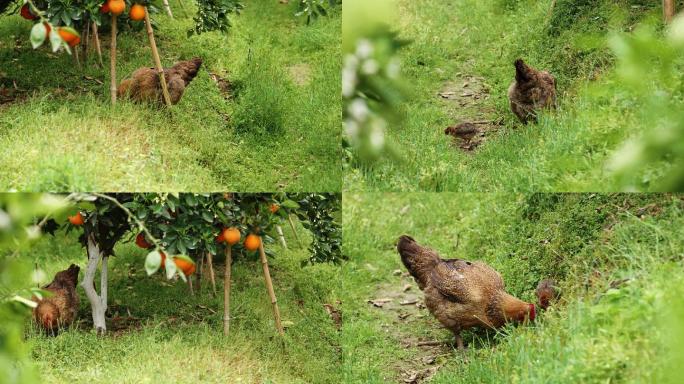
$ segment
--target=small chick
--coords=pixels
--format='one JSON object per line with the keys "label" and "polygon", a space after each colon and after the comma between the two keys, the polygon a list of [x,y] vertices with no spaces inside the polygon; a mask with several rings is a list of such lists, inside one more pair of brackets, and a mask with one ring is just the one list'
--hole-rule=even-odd
{"label": "small chick", "polygon": [[474,137],[480,132],[476,125],[468,122],[462,123],[456,126],[451,126],[446,128],[444,132],[446,135],[450,135],[455,138],[459,138],[464,141],[464,145],[469,146],[472,139]]}
{"label": "small chick", "polygon": [[545,279],[540,281],[537,287],[536,292],[539,307],[545,310],[550,306],[552,300],[556,300],[560,297],[560,293],[558,290],[554,281],[550,279]]}

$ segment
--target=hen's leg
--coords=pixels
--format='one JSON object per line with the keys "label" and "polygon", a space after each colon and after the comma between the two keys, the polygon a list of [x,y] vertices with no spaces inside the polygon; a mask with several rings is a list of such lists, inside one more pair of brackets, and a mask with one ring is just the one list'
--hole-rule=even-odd
{"label": "hen's leg", "polygon": [[457,347],[458,350],[464,351],[465,349],[462,337],[461,338],[460,332],[455,332],[454,334],[455,336],[455,340]]}

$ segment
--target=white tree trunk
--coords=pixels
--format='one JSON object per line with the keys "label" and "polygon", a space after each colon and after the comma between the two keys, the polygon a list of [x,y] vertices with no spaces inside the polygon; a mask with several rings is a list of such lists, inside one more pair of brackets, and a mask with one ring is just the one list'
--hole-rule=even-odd
{"label": "white tree trunk", "polygon": [[284,237],[283,231],[280,225],[276,225],[276,230],[279,237],[280,242],[283,247],[283,248],[287,249],[287,245],[286,241]]}
{"label": "white tree trunk", "polygon": [[[91,305],[93,324],[98,334],[106,332],[105,314],[106,310],[107,282],[107,257],[102,257],[102,254],[92,234],[88,234],[87,243],[88,262],[84,278],[81,284]],[[102,297],[97,294],[94,285],[95,275],[101,258],[103,263],[101,278],[101,287]]]}
{"label": "white tree trunk", "polygon": [[173,18],[173,16],[168,0],[162,0],[163,7],[164,7],[167,14],[170,18]]}

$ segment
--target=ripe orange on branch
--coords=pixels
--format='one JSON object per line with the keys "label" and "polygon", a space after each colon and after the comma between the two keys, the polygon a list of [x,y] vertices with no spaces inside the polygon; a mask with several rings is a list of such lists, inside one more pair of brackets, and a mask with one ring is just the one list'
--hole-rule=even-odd
{"label": "ripe orange on branch", "polygon": [[244,246],[247,250],[252,251],[254,251],[258,249],[260,245],[261,242],[260,237],[254,234],[249,234],[246,238],[244,242]]}
{"label": "ripe orange on branch", "polygon": [[236,244],[240,241],[241,237],[241,233],[240,232],[237,228],[231,227],[223,230],[222,235],[225,242],[232,246]]}
{"label": "ripe orange on branch", "polygon": [[108,0],[107,5],[109,9],[112,14],[117,16],[123,13],[125,9],[125,2],[122,0]]}
{"label": "ripe orange on branch", "polygon": [[129,16],[131,20],[138,21],[142,21],[145,17],[146,10],[144,6],[140,4],[133,4],[129,12]]}
{"label": "ripe orange on branch", "polygon": [[20,14],[24,19],[30,20],[34,20],[38,18],[36,15],[34,15],[30,8],[29,4],[25,4],[21,7]]}
{"label": "ripe orange on branch", "polygon": [[141,248],[146,249],[150,248],[152,246],[146,239],[144,233],[140,232],[136,237],[136,238],[135,242],[137,246]]}
{"label": "ripe orange on branch", "polygon": [[79,212],[77,214],[72,216],[68,216],[68,219],[71,224],[76,226],[80,226],[84,224],[84,219],[83,215]]}
{"label": "ripe orange on branch", "polygon": [[73,47],[81,42],[80,38],[80,34],[74,29],[70,27],[59,27],[57,30],[60,36],[69,46]]}
{"label": "ripe orange on branch", "polygon": [[183,258],[174,257],[174,263],[176,264],[177,268],[181,270],[186,276],[190,276],[191,275],[195,272],[196,268],[195,263],[191,261],[189,261]]}
{"label": "ripe orange on branch", "polygon": [[275,204],[271,204],[269,208],[270,209],[271,213],[275,213],[279,210],[280,206],[274,203]]}
{"label": "ripe orange on branch", "polygon": [[215,240],[217,243],[221,243],[225,241],[224,233],[225,229],[220,231],[218,236],[216,236]]}

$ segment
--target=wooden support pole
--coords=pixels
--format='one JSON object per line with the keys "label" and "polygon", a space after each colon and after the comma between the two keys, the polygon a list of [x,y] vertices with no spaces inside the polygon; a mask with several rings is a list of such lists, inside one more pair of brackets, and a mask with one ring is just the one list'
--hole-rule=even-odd
{"label": "wooden support pole", "polygon": [[83,35],[82,41],[83,61],[85,66],[87,67],[88,62],[88,58],[90,38],[90,30],[89,23],[85,22],[82,28],[82,37]]}
{"label": "wooden support pole", "polygon": [[231,245],[226,245],[225,257],[226,255],[224,278],[224,304],[223,325],[223,329],[224,335],[228,335],[229,331],[230,321],[230,301],[231,279],[232,253]]}
{"label": "wooden support pole", "polygon": [[287,245],[283,232],[282,227],[281,229],[280,225],[276,225],[276,230],[279,237],[280,242],[283,247],[283,248],[287,249]]}
{"label": "wooden support pole", "polygon": [[[173,15],[170,8],[168,0],[162,0],[163,7],[165,8],[167,15],[171,18],[173,18]],[[182,1],[181,2],[182,4]]]}
{"label": "wooden support pole", "polygon": [[98,63],[101,68],[104,66],[103,63],[102,54],[97,25],[94,21],[92,24],[92,32],[96,50],[98,57]]}
{"label": "wooden support pole", "polygon": [[78,69],[82,69],[81,63],[79,57],[79,52],[81,48],[82,47],[77,46],[73,46],[75,47],[72,47],[73,51],[73,57],[77,66],[80,68]]}
{"label": "wooden support pole", "polygon": [[197,270],[196,276],[197,282],[196,288],[198,293],[201,295],[201,283],[204,271],[204,254],[200,254],[199,267]]}
{"label": "wooden support pole", "polygon": [[299,238],[294,225],[291,215],[288,215],[288,220],[292,231],[297,241],[300,248],[302,248],[302,244],[300,238]]}
{"label": "wooden support pole", "polygon": [[216,284],[214,271],[213,266],[213,255],[209,252],[207,252],[206,256],[209,273],[210,281],[212,285],[212,295],[216,297]]}
{"label": "wooden support pole", "polygon": [[276,327],[280,335],[284,335],[284,331],[281,322],[279,310],[271,279],[268,265],[268,261],[263,247],[263,240],[260,236],[259,251],[260,257],[263,269],[264,277],[269,296],[271,301],[275,319]]}
{"label": "wooden support pole", "polygon": [[164,73],[161,63],[156,44],[154,37],[153,31],[150,20],[149,12],[146,6],[145,8],[145,22],[148,36],[156,69],[158,73],[162,90],[163,96],[164,101],[167,106],[171,106],[170,96],[168,91]]}
{"label": "wooden support pole", "polygon": [[663,0],[663,14],[665,23],[670,23],[672,20],[675,14],[675,0]]}
{"label": "wooden support pole", "polygon": [[117,26],[117,16],[112,14],[111,32],[110,55],[110,89],[111,101],[112,105],[116,105],[117,95],[117,90],[116,67],[116,48]]}
{"label": "wooden support pole", "polygon": [[[187,277],[187,282],[190,292],[191,295],[194,296],[194,291],[192,282],[192,278],[191,277]],[[182,273],[184,272],[179,272]]]}

